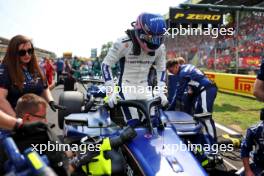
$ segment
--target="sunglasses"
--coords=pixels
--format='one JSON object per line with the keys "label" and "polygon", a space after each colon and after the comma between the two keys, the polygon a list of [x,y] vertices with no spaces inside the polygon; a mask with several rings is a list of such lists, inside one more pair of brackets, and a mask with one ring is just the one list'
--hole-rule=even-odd
{"label": "sunglasses", "polygon": [[35,49],[31,48],[27,50],[23,50],[23,49],[18,51],[18,54],[20,57],[25,56],[28,52],[28,56],[29,54],[31,56],[33,53],[34,50]]}

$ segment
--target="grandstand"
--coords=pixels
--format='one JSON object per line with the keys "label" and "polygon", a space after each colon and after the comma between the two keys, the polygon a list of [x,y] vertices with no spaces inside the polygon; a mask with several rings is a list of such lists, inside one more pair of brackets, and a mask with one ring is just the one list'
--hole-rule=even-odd
{"label": "grandstand", "polygon": [[[258,69],[261,61],[264,56],[264,20],[263,22],[264,12],[260,12],[240,11],[239,15],[236,22],[235,12],[230,10],[229,17],[225,16],[228,12],[224,12],[225,20],[229,22],[226,25],[220,24],[216,27],[221,28],[228,28],[232,27],[234,30],[234,35],[225,36],[221,35],[215,39],[210,36],[200,35],[187,35],[181,36],[179,35],[174,38],[168,37],[166,39],[166,44],[169,58],[171,57],[182,56],[188,61],[196,64],[201,67],[205,67],[207,69],[213,69],[228,72],[235,72],[237,66],[240,73],[256,72]],[[198,3],[201,4],[208,4],[208,3],[216,5],[234,5],[257,6],[263,6],[264,2],[257,0],[219,0],[217,1],[203,0]],[[193,24],[186,25],[189,27],[195,26]],[[202,28],[209,24],[203,24]]]}

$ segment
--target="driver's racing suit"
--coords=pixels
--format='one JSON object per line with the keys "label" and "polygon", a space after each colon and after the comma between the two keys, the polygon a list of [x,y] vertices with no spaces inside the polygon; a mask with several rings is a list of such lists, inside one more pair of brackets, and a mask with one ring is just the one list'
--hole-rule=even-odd
{"label": "driver's racing suit", "polygon": [[[155,62],[157,73],[158,84],[159,92],[164,88],[166,75],[165,74],[166,69],[165,65],[166,59],[165,47],[163,44],[157,49],[153,55],[146,54],[142,49],[139,55],[135,55],[133,51],[133,42],[127,36],[116,41],[110,49],[102,64],[102,71],[106,86],[114,86],[112,75],[111,66],[119,62],[120,66],[120,74],[118,84],[120,90],[119,94],[123,99],[128,100],[148,99],[152,99],[152,92],[149,88],[148,83],[148,75],[151,65]],[[137,118],[137,113],[135,112],[135,108],[123,108],[124,113],[127,121],[128,120],[132,118]]]}

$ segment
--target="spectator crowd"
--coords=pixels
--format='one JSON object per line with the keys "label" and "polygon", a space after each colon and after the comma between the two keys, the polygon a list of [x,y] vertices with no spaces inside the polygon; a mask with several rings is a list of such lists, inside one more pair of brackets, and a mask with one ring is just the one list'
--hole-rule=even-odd
{"label": "spectator crowd", "polygon": [[[173,57],[177,57],[181,56],[185,58],[189,61],[196,58],[198,59],[198,66],[203,67],[210,69],[225,70],[236,67],[236,63],[240,68],[246,68],[250,67],[254,69],[258,68],[264,55],[264,36],[263,13],[247,12],[249,13],[243,13],[240,17],[238,30],[235,25],[236,25],[235,21],[224,27],[229,28],[234,28],[234,35],[227,35],[223,36],[219,35],[218,38],[212,38],[212,36],[200,35],[187,35],[181,36],[179,35],[174,38],[170,37],[166,38],[167,50],[169,54]],[[236,50],[238,55],[238,64],[236,61]]]}

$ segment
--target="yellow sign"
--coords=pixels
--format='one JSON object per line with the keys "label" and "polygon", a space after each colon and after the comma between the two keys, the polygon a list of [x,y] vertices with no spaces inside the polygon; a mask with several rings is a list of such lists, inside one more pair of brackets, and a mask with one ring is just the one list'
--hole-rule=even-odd
{"label": "yellow sign", "polygon": [[63,55],[64,58],[70,58],[68,59],[72,58],[72,52],[64,52]]}
{"label": "yellow sign", "polygon": [[256,77],[256,76],[249,75],[229,74],[221,73],[209,72],[205,72],[205,73],[208,77],[210,79],[215,82],[219,89],[221,91],[235,94],[240,95],[251,97],[255,97],[253,95],[253,88]]}
{"label": "yellow sign", "polygon": [[196,14],[192,13],[188,14],[180,13],[176,13],[175,15],[175,19],[181,18],[185,17],[185,19],[190,20],[206,20],[213,21],[217,21],[221,19],[221,15],[217,15],[205,14]]}
{"label": "yellow sign", "polygon": [[177,24],[184,24],[182,23],[191,24],[222,24],[223,20],[223,14],[220,12],[216,12],[201,10],[196,10],[188,9],[188,10],[176,8],[170,8],[169,15],[172,25],[176,23]]}

